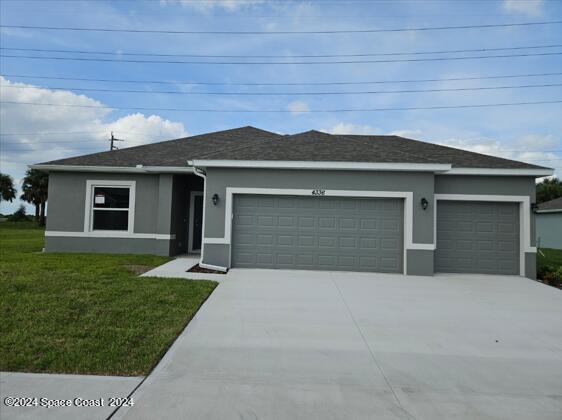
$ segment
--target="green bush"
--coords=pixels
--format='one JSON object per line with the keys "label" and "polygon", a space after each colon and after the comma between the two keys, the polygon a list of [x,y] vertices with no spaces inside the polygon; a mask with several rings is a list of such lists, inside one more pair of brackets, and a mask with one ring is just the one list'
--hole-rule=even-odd
{"label": "green bush", "polygon": [[18,210],[8,217],[8,221],[15,222],[26,221],[30,220],[26,213],[25,207],[22,204],[18,209]]}
{"label": "green bush", "polygon": [[538,278],[542,280],[546,284],[560,288],[562,288],[562,267],[544,266],[540,266],[537,273]]}

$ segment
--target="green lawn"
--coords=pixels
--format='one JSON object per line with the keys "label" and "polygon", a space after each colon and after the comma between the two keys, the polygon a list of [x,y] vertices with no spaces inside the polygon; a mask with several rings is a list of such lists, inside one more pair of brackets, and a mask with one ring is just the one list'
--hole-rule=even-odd
{"label": "green lawn", "polygon": [[46,254],[41,252],[43,245],[43,231],[30,223],[1,222],[0,227],[0,371],[75,373],[109,375],[146,375],[158,361],[216,286],[216,282],[175,279],[139,278],[132,272],[165,263],[169,258],[155,256],[88,254]]}
{"label": "green lawn", "polygon": [[537,253],[537,278],[547,284],[562,289],[562,250],[544,248],[540,248]]}
{"label": "green lawn", "polygon": [[541,248],[540,251],[545,255],[543,256],[539,251],[537,254],[537,267],[544,266],[558,267],[562,267],[562,250],[555,249]]}

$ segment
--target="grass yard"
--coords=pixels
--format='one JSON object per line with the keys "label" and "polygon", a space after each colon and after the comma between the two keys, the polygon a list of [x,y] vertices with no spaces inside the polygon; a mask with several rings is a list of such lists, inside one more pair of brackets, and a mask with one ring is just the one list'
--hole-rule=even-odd
{"label": "grass yard", "polygon": [[545,255],[543,256],[539,251],[537,254],[537,267],[543,266],[562,267],[562,250],[557,249],[541,248],[540,251]]}
{"label": "grass yard", "polygon": [[146,375],[158,361],[216,286],[213,281],[189,281],[178,279],[137,278],[135,273],[165,263],[169,258],[155,256],[88,254],[42,254],[44,232],[30,223],[1,222],[0,227],[0,306],[0,371],[96,374],[103,375]]}

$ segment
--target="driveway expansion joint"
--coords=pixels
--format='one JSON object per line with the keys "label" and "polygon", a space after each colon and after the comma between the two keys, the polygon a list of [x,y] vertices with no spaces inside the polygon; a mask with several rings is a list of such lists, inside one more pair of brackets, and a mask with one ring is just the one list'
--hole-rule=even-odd
{"label": "driveway expansion joint", "polygon": [[395,400],[400,409],[403,410],[406,415],[415,420],[415,417],[404,408],[394,389],[391,384],[377,360],[366,339],[348,304],[347,303],[343,294],[331,272],[329,274],[333,284],[337,290],[340,297],[361,338],[365,345],[375,365],[384,379],[385,382],[389,389],[392,393]]}

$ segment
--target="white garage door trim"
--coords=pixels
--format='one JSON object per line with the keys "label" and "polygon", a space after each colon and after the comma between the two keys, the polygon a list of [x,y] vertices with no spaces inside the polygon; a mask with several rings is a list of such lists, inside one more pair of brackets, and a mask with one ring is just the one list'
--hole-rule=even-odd
{"label": "white garage door trim", "polygon": [[437,237],[437,200],[465,201],[475,201],[498,202],[510,202],[519,203],[520,233],[520,275],[525,277],[525,253],[536,253],[536,247],[531,247],[530,210],[530,196],[491,195],[448,194],[434,194],[434,242]]}
{"label": "white garage door trim", "polygon": [[226,187],[225,212],[225,233],[223,238],[204,238],[204,244],[231,244],[233,209],[233,194],[273,195],[314,196],[320,196],[368,198],[400,198],[404,199],[404,267],[403,272],[407,274],[407,250],[435,250],[435,243],[413,243],[413,192],[393,191],[367,191],[345,190],[322,190],[300,189],[281,189],[259,188],[231,187]]}

